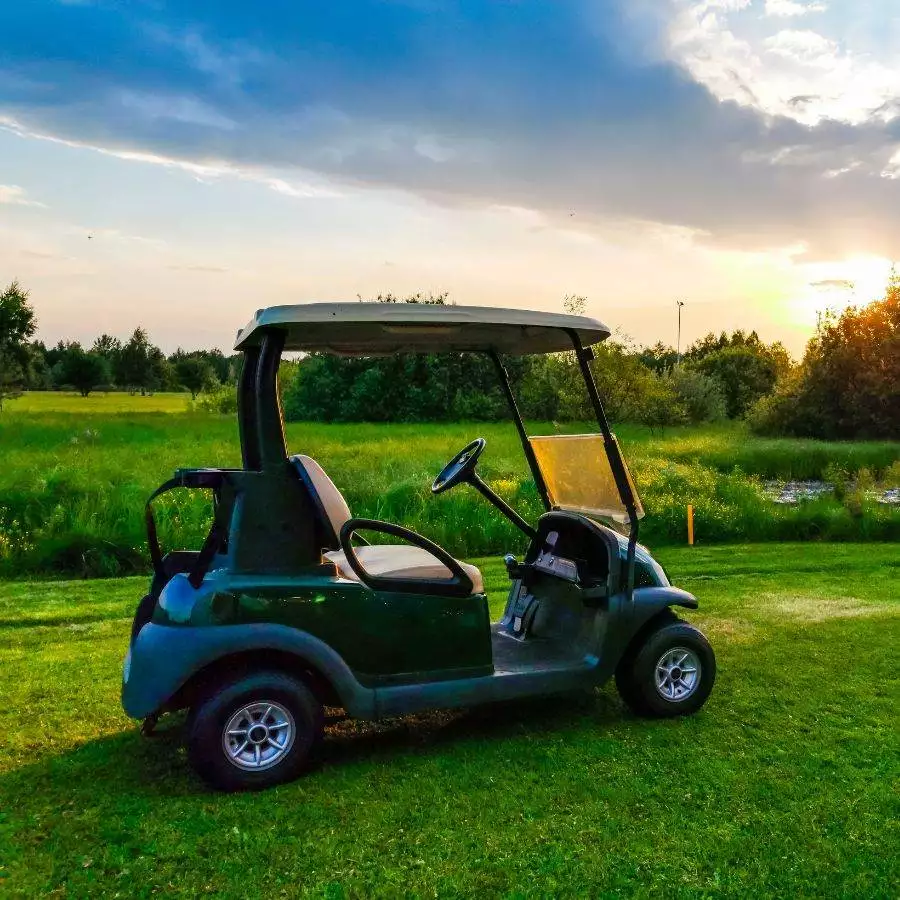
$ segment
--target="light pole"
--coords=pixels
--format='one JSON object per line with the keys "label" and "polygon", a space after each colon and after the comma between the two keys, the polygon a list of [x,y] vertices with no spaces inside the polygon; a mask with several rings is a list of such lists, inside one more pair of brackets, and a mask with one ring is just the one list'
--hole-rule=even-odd
{"label": "light pole", "polygon": [[681,345],[681,312],[684,305],[684,301],[678,300],[676,301],[678,312],[677,348],[677,364],[680,364],[681,358],[680,343]]}

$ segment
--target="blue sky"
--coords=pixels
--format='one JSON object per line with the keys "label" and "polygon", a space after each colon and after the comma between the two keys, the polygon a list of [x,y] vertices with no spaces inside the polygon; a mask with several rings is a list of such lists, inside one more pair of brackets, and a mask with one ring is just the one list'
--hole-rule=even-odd
{"label": "blue sky", "polygon": [[641,341],[674,340],[674,300],[684,297],[687,339],[713,328],[752,327],[799,350],[819,309],[876,294],[900,242],[900,5],[890,0],[552,0],[200,3],[29,0],[0,7],[0,281],[17,277],[31,289],[45,339],[88,337],[102,329],[123,335],[140,320],[163,346],[229,343],[236,329],[258,305],[419,290],[448,291],[456,302],[558,309],[566,293],[585,294],[589,311]]}

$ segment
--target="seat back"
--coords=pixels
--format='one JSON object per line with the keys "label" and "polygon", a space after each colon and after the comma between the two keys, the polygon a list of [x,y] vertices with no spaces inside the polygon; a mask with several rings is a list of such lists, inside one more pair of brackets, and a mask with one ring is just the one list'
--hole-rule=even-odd
{"label": "seat back", "polygon": [[291,461],[297,469],[311,496],[315,505],[318,509],[329,548],[336,550],[340,548],[339,536],[342,527],[351,517],[351,512],[345,498],[321,466],[311,457],[304,455],[291,456]]}

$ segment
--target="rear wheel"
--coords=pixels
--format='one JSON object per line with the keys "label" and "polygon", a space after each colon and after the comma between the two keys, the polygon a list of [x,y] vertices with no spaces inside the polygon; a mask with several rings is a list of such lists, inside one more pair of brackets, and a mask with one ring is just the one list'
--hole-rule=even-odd
{"label": "rear wheel", "polygon": [[698,710],[707,700],[714,684],[716,671],[715,655],[705,636],[695,627],[677,619],[665,623],[645,636],[644,640],[624,657],[616,671],[616,684],[622,699],[636,714],[655,717],[670,717],[690,714]]}
{"label": "rear wheel", "polygon": [[304,682],[288,674],[277,672],[258,672],[219,685],[213,689],[192,709],[189,726],[188,751],[190,761],[197,774],[213,787],[228,791],[261,789],[291,780],[299,775],[322,736],[324,717],[322,705]]}

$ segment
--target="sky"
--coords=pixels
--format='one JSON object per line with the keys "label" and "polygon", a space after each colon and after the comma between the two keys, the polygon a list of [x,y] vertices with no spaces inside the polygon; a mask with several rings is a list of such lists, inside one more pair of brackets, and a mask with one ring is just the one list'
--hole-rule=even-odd
{"label": "sky", "polygon": [[235,333],[260,306],[321,300],[353,300],[382,293],[449,292],[451,302],[560,311],[566,294],[585,295],[588,312],[639,344],[676,343],[676,300],[683,300],[683,345],[712,330],[750,328],[800,354],[820,311],[880,296],[893,258],[900,257],[900,3],[892,0],[349,0],[339,3],[275,0],[266,3],[75,0],[31,0],[0,6],[0,283],[17,278],[31,292],[42,340],[91,339],[102,331],[125,337],[140,323],[161,347],[231,346]]}

